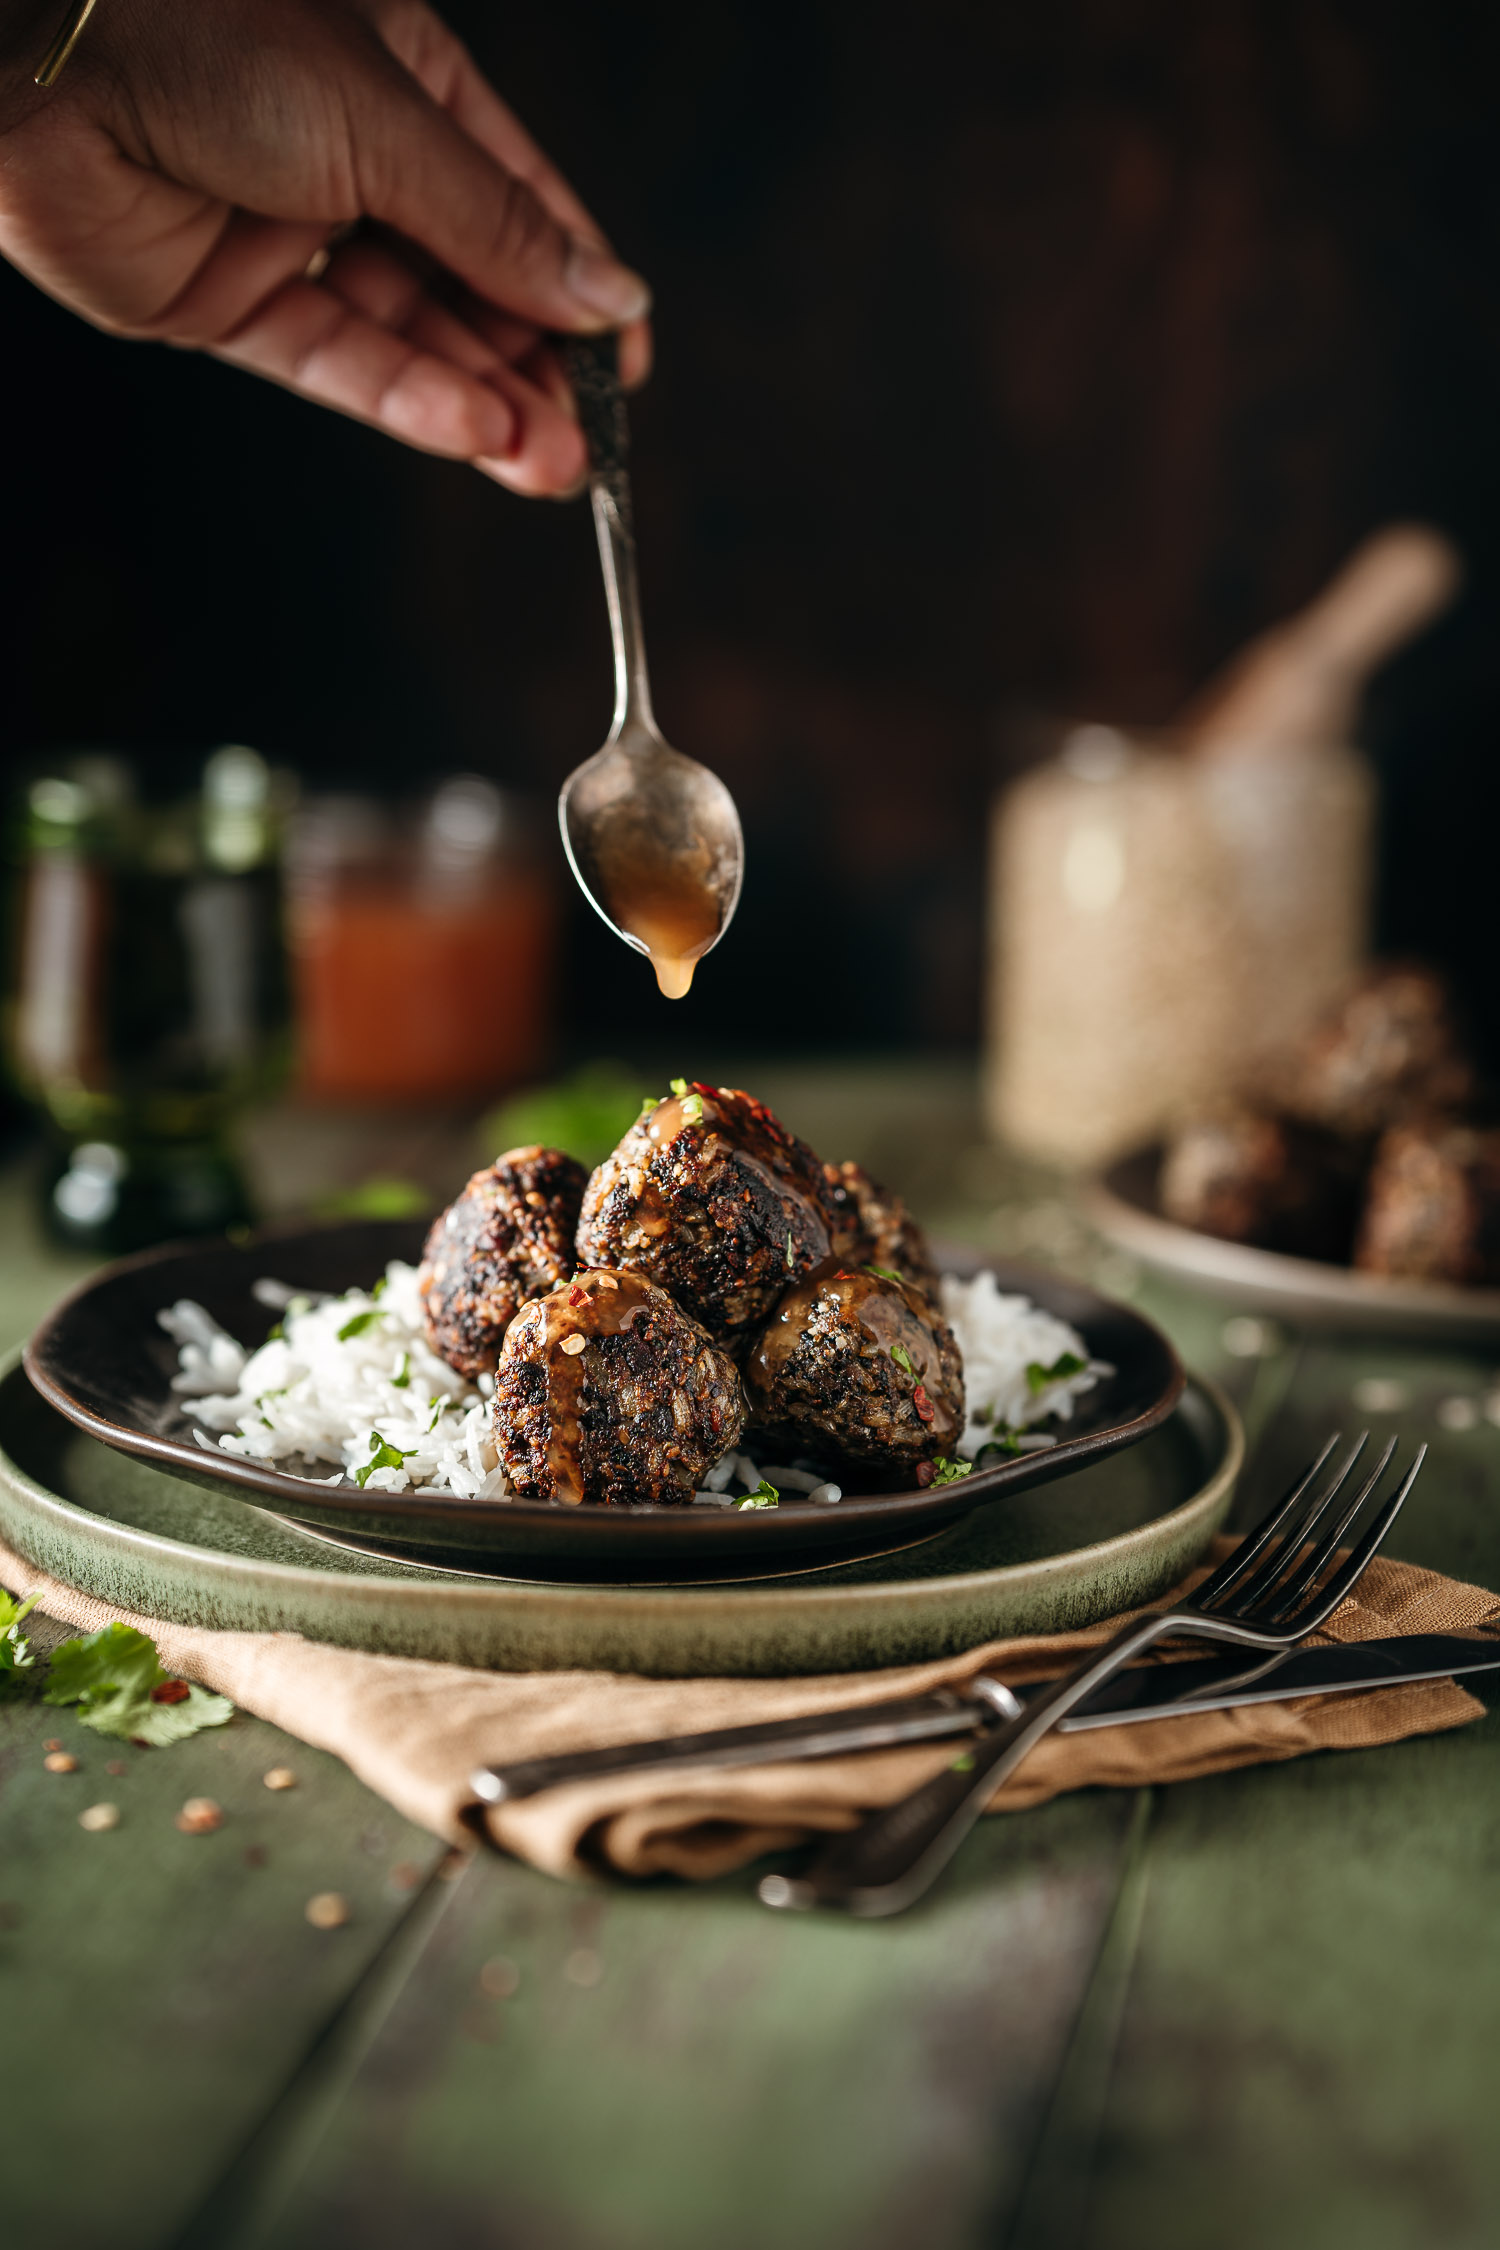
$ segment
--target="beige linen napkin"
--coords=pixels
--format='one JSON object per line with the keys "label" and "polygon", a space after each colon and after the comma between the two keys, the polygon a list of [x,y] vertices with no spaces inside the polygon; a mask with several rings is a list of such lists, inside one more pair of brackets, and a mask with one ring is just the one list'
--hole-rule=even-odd
{"label": "beige linen napkin", "polygon": [[[798,1679],[653,1679],[583,1671],[513,1674],[355,1652],[285,1634],[217,1632],[125,1614],[43,1575],[0,1543],[0,1583],[13,1593],[39,1592],[45,1615],[86,1632],[118,1616],[153,1636],[166,1669],[210,1687],[309,1744],[332,1751],[407,1817],[454,1841],[467,1841],[474,1810],[467,1776],[476,1765],[810,1713],[958,1684],[987,1668],[1014,1682],[1056,1673],[1121,1621],[1066,1635],[992,1642],[946,1660],[879,1671]],[[916,1786],[954,1754],[952,1744],[692,1775],[633,1774],[577,1783],[485,1814],[491,1839],[551,1873],[715,1876],[818,1831],[839,1830]],[[1124,1786],[1185,1779],[1316,1750],[1365,1748],[1468,1723],[1485,1708],[1451,1680],[1263,1705],[1045,1738],[989,1809],[1022,1808],[1084,1785]],[[1500,1599],[1483,1590],[1380,1558],[1322,1637],[1347,1642],[1401,1632],[1469,1631],[1500,1626]]]}

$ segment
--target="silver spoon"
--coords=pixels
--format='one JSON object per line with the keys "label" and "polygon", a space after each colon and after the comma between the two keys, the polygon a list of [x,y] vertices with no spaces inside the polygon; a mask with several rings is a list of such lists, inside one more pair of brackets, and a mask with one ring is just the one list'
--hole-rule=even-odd
{"label": "silver spoon", "polygon": [[744,845],[737,809],[726,786],[704,766],[667,745],[654,721],[643,641],[628,469],[628,427],[618,379],[616,338],[569,339],[562,351],[589,451],[591,497],[611,622],[616,686],[614,717],[605,746],[572,773],[559,795],[559,817],[564,846],[578,882],[596,911],[623,941],[652,960],[662,992],[675,999],[687,993],[697,961],[717,943],[735,912],[743,881]]}

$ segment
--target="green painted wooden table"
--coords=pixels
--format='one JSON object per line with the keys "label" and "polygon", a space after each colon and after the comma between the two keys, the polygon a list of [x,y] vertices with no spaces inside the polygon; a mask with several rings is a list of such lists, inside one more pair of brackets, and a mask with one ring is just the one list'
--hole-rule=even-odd
{"label": "green painted wooden table", "polygon": [[[1492,1940],[1500,1850],[1500,1721],[1388,1749],[1316,1758],[1133,1796],[1099,1791],[982,1825],[929,1902],[888,1926],[767,1915],[745,1877],[697,1889],[569,1888],[491,1855],[456,1861],[325,1758],[242,1714],[224,1731],[157,1754],[94,1740],[62,1714],[0,1707],[0,2171],[9,2235],[54,2250],[325,2250],[450,2245],[456,2250],[999,2250],[1480,2249],[1500,2233],[1500,1950]],[[1392,1551],[1492,1586],[1500,1582],[1500,1431],[1484,1415],[1496,1364],[1481,1354],[1256,1334],[1226,1308],[1144,1285],[1086,1238],[1047,1182],[1019,1175],[978,1145],[966,1073],[890,1069],[755,1077],[809,1134],[912,1182],[929,1217],[953,1234],[1069,1264],[1138,1297],[1238,1399],[1253,1440],[1243,1508],[1264,1500],[1316,1435],[1357,1418],[1430,1440],[1434,1457]],[[0,1180],[0,1331],[9,1342],[69,1275],[27,1232],[22,1179]],[[195,1793],[224,1807],[216,1833],[183,1836],[171,1817]],[[345,1927],[311,1928],[304,1903],[331,1889],[350,1901]],[[1397,1411],[1371,1414],[1352,1395],[1374,1377],[1402,1387]],[[82,1757],[77,1775],[46,1773],[43,1741],[56,1733]],[[84,1833],[77,1811],[105,1797],[122,1809],[114,1832]],[[262,1146],[305,1149],[295,1118],[268,1122]],[[285,1762],[299,1784],[272,1795],[260,1776]],[[422,1160],[462,1169],[461,1143]]]}

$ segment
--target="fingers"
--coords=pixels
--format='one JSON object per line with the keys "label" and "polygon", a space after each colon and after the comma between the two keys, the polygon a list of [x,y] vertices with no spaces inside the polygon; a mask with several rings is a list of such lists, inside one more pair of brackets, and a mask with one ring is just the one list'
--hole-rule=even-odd
{"label": "fingers", "polygon": [[362,74],[351,136],[362,209],[416,242],[489,302],[545,327],[588,332],[640,321],[650,305],[647,285],[613,255],[586,210],[483,80],[458,42],[415,0],[393,0],[378,19],[389,45],[390,72]]}
{"label": "fingers", "polygon": [[[377,21],[386,44],[429,95],[484,150],[533,191],[546,210],[569,233],[608,248],[607,236],[561,172],[555,167],[479,69],[465,46],[422,0],[390,0]],[[632,391],[646,380],[653,360],[649,323],[626,319],[620,336],[620,368],[623,387]]]}

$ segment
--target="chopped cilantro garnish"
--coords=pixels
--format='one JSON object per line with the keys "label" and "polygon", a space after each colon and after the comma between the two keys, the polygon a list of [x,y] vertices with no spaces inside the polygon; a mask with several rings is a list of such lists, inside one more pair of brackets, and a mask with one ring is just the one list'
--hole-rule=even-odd
{"label": "chopped cilantro garnish", "polygon": [[341,1342],[349,1340],[363,1334],[377,1321],[385,1316],[377,1309],[372,1307],[356,1313],[337,1331],[337,1340]]}
{"label": "chopped cilantro garnish", "polygon": [[913,1375],[915,1371],[911,1358],[905,1347],[898,1343],[891,1346],[890,1355],[895,1364],[909,1375]]}
{"label": "chopped cilantro garnish", "polygon": [[973,1752],[965,1752],[950,1762],[949,1770],[960,1773],[966,1773],[974,1770],[976,1761]]}
{"label": "chopped cilantro garnish", "polygon": [[762,1478],[756,1488],[738,1503],[740,1511],[778,1507],[779,1503],[779,1491]]}
{"label": "chopped cilantro garnish", "polygon": [[987,1442],[976,1455],[974,1467],[979,1470],[997,1466],[999,1460],[1006,1460],[1019,1456],[1022,1450],[1015,1435],[1007,1429],[997,1438]]}
{"label": "chopped cilantro garnish", "polygon": [[683,1077],[673,1079],[669,1082],[671,1093],[679,1098],[685,1096],[687,1092],[687,1080]]}
{"label": "chopped cilantro garnish", "polygon": [[266,1341],[279,1340],[284,1337],[284,1323],[278,1319],[267,1331]]}
{"label": "chopped cilantro garnish", "polygon": [[877,1278],[899,1285],[903,1285],[903,1277],[897,1272],[887,1267],[867,1263],[861,1270]]}
{"label": "chopped cilantro garnish", "polygon": [[91,1634],[67,1641],[54,1651],[43,1701],[50,1706],[78,1705],[80,1721],[99,1733],[162,1747],[227,1721],[234,1714],[231,1702],[198,1686],[172,1680],[160,1664],[155,1645],[145,1634],[116,1621]]}
{"label": "chopped cilantro garnish", "polygon": [[1026,1372],[1028,1387],[1033,1396],[1038,1395],[1054,1382],[1064,1380],[1085,1371],[1086,1362],[1076,1354],[1066,1351],[1049,1367],[1036,1363],[1029,1363]]}
{"label": "chopped cilantro garnish", "polygon": [[963,1480],[971,1474],[974,1464],[967,1460],[937,1456],[934,1463],[933,1486],[940,1486]]}
{"label": "chopped cilantro garnish", "polygon": [[432,1417],[427,1427],[427,1435],[435,1430],[439,1421],[449,1402],[445,1397],[439,1395],[431,1398]]}
{"label": "chopped cilantro garnish", "polygon": [[647,1096],[643,1101],[641,1113],[643,1117],[653,1112],[660,1104],[659,1098]]}
{"label": "chopped cilantro garnish", "polygon": [[367,1462],[353,1472],[355,1483],[363,1490],[369,1478],[378,1468],[401,1468],[404,1462],[417,1449],[410,1449],[404,1453],[396,1449],[376,1431],[371,1431],[371,1454]]}
{"label": "chopped cilantro garnish", "polygon": [[29,1641],[19,1633],[19,1626],[40,1598],[40,1594],[34,1594],[23,1602],[19,1602],[0,1589],[0,1685],[10,1676],[34,1667]]}
{"label": "chopped cilantro garnish", "polygon": [[692,1093],[682,1100],[681,1106],[683,1119],[687,1122],[701,1122],[704,1114],[703,1097],[697,1093]]}
{"label": "chopped cilantro garnish", "polygon": [[410,1352],[402,1351],[398,1370],[390,1379],[392,1387],[404,1388],[410,1385]]}

